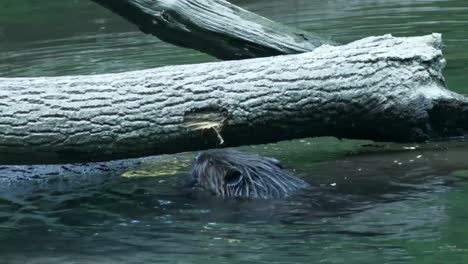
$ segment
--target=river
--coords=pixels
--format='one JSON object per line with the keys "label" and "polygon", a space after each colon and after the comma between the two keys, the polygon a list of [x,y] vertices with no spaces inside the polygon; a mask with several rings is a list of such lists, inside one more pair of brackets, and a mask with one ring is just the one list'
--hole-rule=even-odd
{"label": "river", "polygon": [[[272,201],[226,201],[193,193],[182,188],[180,180],[189,172],[193,153],[154,157],[151,162],[133,171],[111,175],[98,175],[93,179],[86,177],[78,184],[74,181],[52,182],[29,189],[20,186],[17,192],[11,193],[12,188],[0,188],[0,263],[201,263],[205,264],[238,263],[468,263],[468,143],[463,141],[420,144],[390,144],[322,138],[298,140],[258,146],[246,146],[241,149],[275,157],[283,161],[286,168],[310,183],[312,187],[288,199]],[[33,76],[52,76],[120,72],[169,65],[215,61],[212,57],[190,50],[176,47],[139,32],[134,26],[90,1],[80,0],[59,1],[1,0],[0,5],[0,77]],[[468,95],[468,1],[464,0],[287,0],[234,0],[236,4],[274,20],[326,36],[340,43],[347,43],[367,36],[387,34],[407,36],[442,33],[445,46],[444,53],[448,63],[445,72],[449,89]],[[0,178],[13,177],[0,168]]]}

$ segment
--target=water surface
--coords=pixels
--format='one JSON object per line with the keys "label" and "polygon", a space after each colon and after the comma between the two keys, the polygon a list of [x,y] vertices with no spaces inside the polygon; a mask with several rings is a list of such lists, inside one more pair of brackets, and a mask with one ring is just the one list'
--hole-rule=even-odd
{"label": "water surface", "polygon": [[[311,140],[307,139],[262,146],[250,146],[242,149],[281,159],[290,171],[314,186],[284,201],[224,201],[180,187],[182,178],[189,172],[192,153],[158,157],[132,172],[105,173],[76,180],[56,180],[31,186],[23,182],[0,189],[0,263],[322,263],[468,263],[468,161],[468,142],[443,142],[419,145],[375,144],[369,142],[328,139]],[[2,0],[0,4],[0,77],[51,76],[119,72],[167,65],[213,61],[209,56],[163,43],[151,36],[144,35],[127,22],[89,1],[77,0],[66,1]],[[447,62],[446,75],[450,89],[468,94],[468,2],[464,0],[335,0],[325,1],[235,0],[236,4],[283,23],[328,36],[343,44],[371,35],[390,34],[408,36],[439,32],[443,34]],[[61,172],[63,178],[72,175]]]}

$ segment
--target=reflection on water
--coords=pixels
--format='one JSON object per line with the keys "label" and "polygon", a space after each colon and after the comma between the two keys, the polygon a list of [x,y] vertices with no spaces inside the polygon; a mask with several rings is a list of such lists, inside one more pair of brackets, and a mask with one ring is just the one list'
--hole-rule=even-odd
{"label": "reflection on water", "polygon": [[[244,147],[243,149],[279,158],[300,177],[311,183],[313,187],[283,201],[224,201],[181,187],[179,179],[188,173],[190,160],[193,154],[182,154],[176,157],[180,162],[172,167],[173,157],[162,157],[171,163],[140,169],[119,178],[120,172],[87,174],[78,181],[60,181],[61,186],[50,183],[48,192],[36,187],[28,191],[19,185],[22,192],[9,192],[0,187],[0,263],[361,263],[468,263],[468,233],[466,204],[468,189],[467,143],[459,142],[416,146],[408,145],[361,146],[367,142],[321,139],[296,141],[264,146]],[[212,61],[210,57],[190,50],[174,47],[137,31],[133,26],[89,1],[67,1],[1,0],[0,5],[0,76],[43,76],[116,72],[173,64]],[[346,43],[366,36],[391,33],[397,35],[417,35],[439,32],[443,33],[448,63],[446,72],[451,89],[467,94],[468,68],[468,2],[464,0],[339,0],[325,1],[235,0],[237,4],[281,22],[332,37],[336,41]],[[140,171],[162,168],[167,173],[156,177],[134,177],[156,173]],[[63,177],[70,177],[73,173],[64,173]]]}

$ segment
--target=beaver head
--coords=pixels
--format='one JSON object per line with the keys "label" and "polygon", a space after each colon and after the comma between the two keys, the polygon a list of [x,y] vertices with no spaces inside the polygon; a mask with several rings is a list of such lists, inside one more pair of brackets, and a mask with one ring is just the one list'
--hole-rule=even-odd
{"label": "beaver head", "polygon": [[261,198],[265,199],[286,197],[291,193],[309,185],[307,183],[284,172],[279,161],[272,158],[263,157],[253,154],[230,150],[210,150],[199,153],[195,158],[192,173],[193,180],[202,188],[212,192],[218,196],[225,198],[237,197],[248,198]]}

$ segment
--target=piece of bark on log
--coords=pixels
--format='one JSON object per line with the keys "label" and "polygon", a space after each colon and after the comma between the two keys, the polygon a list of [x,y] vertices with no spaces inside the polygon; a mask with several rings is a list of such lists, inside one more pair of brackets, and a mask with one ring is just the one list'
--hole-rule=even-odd
{"label": "piece of bark on log", "polygon": [[318,136],[405,142],[424,141],[431,138],[464,135],[468,122],[468,99],[446,89],[442,72],[445,62],[441,50],[441,35],[433,34],[427,36],[403,38],[389,36],[370,37],[342,46],[323,46],[309,53],[247,60],[165,67],[147,70],[102,75],[28,78],[0,78],[0,161],[4,163],[58,162],[104,160],[214,148],[219,142],[216,131],[220,133],[227,146],[266,143],[289,139]]}
{"label": "piece of bark on log", "polygon": [[206,53],[223,60],[231,60],[301,53],[310,51],[323,44],[334,44],[331,40],[320,37],[315,34],[283,25],[243,9],[223,0],[95,0],[91,0],[118,14],[139,27],[144,33],[151,34],[166,42],[180,46],[190,48]]}

